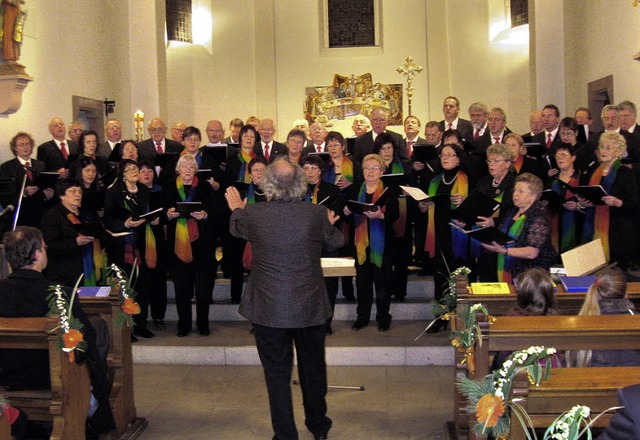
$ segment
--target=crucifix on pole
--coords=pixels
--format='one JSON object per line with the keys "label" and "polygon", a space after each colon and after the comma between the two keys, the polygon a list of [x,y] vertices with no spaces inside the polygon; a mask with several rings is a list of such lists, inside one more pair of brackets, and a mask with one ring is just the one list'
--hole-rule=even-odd
{"label": "crucifix on pole", "polygon": [[412,81],[414,76],[422,72],[423,68],[424,67],[414,64],[413,58],[409,56],[402,65],[398,66],[396,70],[398,73],[407,77],[407,87],[408,107],[409,115],[413,114],[412,113],[412,102],[413,92]]}

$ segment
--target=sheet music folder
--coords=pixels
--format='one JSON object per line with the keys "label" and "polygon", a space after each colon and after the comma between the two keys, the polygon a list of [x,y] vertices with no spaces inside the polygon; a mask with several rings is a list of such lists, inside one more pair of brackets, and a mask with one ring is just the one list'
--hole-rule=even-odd
{"label": "sheet music folder", "polygon": [[493,242],[504,246],[515,241],[512,237],[495,227],[483,227],[469,230],[460,227],[454,223],[448,223],[451,227],[463,232],[465,235],[478,240],[483,243],[490,244]]}
{"label": "sheet music folder", "polygon": [[376,211],[379,207],[383,207],[389,199],[393,196],[393,192],[390,187],[386,187],[376,202],[370,203],[361,202],[354,200],[348,200],[347,205],[349,209],[352,213],[361,214],[368,211]]}
{"label": "sheet music folder", "polygon": [[491,197],[474,189],[469,195],[458,207],[451,212],[451,217],[465,223],[466,227],[469,227],[478,221],[478,216],[486,217],[490,217],[499,209],[501,204]]}

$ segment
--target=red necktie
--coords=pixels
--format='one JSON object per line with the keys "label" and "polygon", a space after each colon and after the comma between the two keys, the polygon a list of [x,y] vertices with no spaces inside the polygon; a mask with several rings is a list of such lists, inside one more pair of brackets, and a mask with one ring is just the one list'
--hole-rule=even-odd
{"label": "red necktie", "polygon": [[31,167],[30,161],[27,161],[25,164],[27,174],[29,181],[33,181],[33,175]]}
{"label": "red necktie", "polygon": [[320,153],[323,151],[321,145],[317,145],[317,152]]}
{"label": "red necktie", "polygon": [[157,142],[156,143],[157,149],[157,153],[159,154],[163,154],[164,152],[163,148],[162,147],[162,143],[163,142],[159,141]]}
{"label": "red necktie", "polygon": [[267,143],[264,148],[264,155],[267,160],[268,162],[270,157],[269,150],[269,144]]}
{"label": "red necktie", "polygon": [[479,133],[480,131],[478,128],[477,131],[476,129],[473,137],[473,140],[475,140],[479,137]]}
{"label": "red necktie", "polygon": [[408,141],[407,144],[408,156],[410,157],[412,156],[414,141]]}
{"label": "red necktie", "polygon": [[65,160],[68,159],[68,150],[67,150],[65,142],[61,142],[60,145],[62,155]]}
{"label": "red necktie", "polygon": [[550,133],[548,133],[548,136],[546,144],[546,149],[550,149],[552,142],[552,134]]}
{"label": "red necktie", "polygon": [[494,137],[494,143],[499,143],[500,139],[499,135],[498,137]]}
{"label": "red necktie", "polygon": [[448,123],[448,130],[451,130],[452,128],[452,123]]}

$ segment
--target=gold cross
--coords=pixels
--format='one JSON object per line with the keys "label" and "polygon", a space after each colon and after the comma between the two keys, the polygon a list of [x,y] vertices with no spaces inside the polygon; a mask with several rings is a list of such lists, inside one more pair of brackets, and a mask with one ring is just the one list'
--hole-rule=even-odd
{"label": "gold cross", "polygon": [[412,102],[413,92],[412,81],[414,76],[422,72],[423,68],[424,67],[414,64],[413,58],[410,56],[406,58],[405,63],[397,67],[396,71],[400,74],[407,77],[407,87],[408,107],[409,115],[412,115]]}

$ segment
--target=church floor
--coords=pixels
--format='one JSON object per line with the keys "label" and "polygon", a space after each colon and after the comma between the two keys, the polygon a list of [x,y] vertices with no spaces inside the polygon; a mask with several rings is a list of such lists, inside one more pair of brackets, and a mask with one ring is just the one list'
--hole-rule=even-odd
{"label": "church floor", "polygon": [[[136,364],[134,368],[136,405],[139,417],[146,417],[150,425],[140,438],[158,440],[172,439],[193,440],[209,439],[222,440],[267,440],[273,438],[265,384],[261,366],[208,366]],[[348,367],[336,366],[328,368],[329,385],[365,386],[365,391],[329,390],[327,397],[329,414],[333,421],[333,427],[329,434],[330,439],[368,440],[373,439],[397,440],[445,439],[444,423],[453,418],[453,368],[440,366],[400,367],[368,366]],[[292,384],[296,420],[301,440],[314,438],[304,427],[304,418],[300,388]],[[298,378],[294,368],[293,381]]]}

